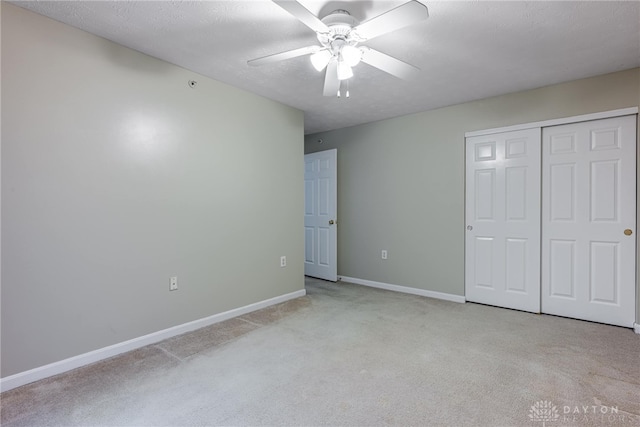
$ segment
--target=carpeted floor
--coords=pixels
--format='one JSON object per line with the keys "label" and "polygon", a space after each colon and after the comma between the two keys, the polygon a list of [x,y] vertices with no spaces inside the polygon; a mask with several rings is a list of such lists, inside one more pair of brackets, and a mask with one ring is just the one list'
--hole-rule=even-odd
{"label": "carpeted floor", "polygon": [[335,284],[307,278],[307,296],[190,333],[98,363],[1,394],[1,426],[134,426],[157,425],[185,426],[220,425],[357,425],[546,426],[640,426],[640,337],[628,329],[544,315],[537,315],[469,303],[461,304],[396,293],[344,283]]}

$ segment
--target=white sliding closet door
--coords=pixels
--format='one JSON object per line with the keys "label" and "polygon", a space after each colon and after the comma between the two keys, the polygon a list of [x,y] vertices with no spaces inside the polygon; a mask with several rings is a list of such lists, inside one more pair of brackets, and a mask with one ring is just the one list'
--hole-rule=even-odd
{"label": "white sliding closet door", "polygon": [[466,222],[467,226],[465,248],[465,294],[468,301],[483,303],[534,312],[540,312],[540,128],[466,138]]}
{"label": "white sliding closet door", "polygon": [[634,324],[636,245],[635,241],[636,201],[636,116],[620,117],[545,128],[543,132],[542,277],[542,312],[629,327]]}

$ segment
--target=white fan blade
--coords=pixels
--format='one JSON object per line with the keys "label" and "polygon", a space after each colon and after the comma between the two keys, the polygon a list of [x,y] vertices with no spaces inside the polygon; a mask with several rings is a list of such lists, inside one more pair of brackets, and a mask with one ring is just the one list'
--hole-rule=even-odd
{"label": "white fan blade", "polygon": [[325,81],[323,93],[324,96],[337,96],[338,91],[340,87],[340,81],[337,74],[337,65],[338,65],[336,60],[331,60],[327,66],[325,77]]}
{"label": "white fan blade", "polygon": [[272,0],[277,4],[299,20],[304,24],[316,32],[325,33],[329,32],[329,28],[319,18],[314,15],[302,5],[296,1],[286,0]]}
{"label": "white fan blade", "polygon": [[258,66],[275,62],[315,53],[322,48],[319,46],[310,46],[301,48],[280,53],[274,54],[259,58],[247,61],[248,65],[254,66]]}
{"label": "white fan blade", "polygon": [[426,6],[416,1],[410,1],[387,12],[371,19],[355,27],[354,30],[361,39],[368,40],[399,29],[419,22],[428,18],[428,10]]}
{"label": "white fan blade", "polygon": [[378,51],[367,47],[362,47],[363,53],[362,62],[366,63],[381,70],[399,78],[407,80],[417,76],[420,70],[416,67]]}

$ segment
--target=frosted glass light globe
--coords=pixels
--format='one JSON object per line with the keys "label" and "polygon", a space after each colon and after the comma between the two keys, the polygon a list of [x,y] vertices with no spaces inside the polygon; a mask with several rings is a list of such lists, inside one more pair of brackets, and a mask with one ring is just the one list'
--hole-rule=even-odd
{"label": "frosted glass light globe", "polygon": [[343,59],[350,67],[354,67],[360,62],[362,57],[362,53],[360,49],[354,46],[350,45],[345,45],[341,50],[341,55]]}
{"label": "frosted glass light globe", "polygon": [[328,50],[322,50],[315,53],[310,56],[310,60],[314,68],[318,71],[322,71],[328,64],[332,56]]}
{"label": "frosted glass light globe", "polygon": [[339,81],[340,80],[345,80],[350,78],[353,77],[353,71],[350,65],[344,61],[340,61],[339,63],[338,61],[337,73]]}

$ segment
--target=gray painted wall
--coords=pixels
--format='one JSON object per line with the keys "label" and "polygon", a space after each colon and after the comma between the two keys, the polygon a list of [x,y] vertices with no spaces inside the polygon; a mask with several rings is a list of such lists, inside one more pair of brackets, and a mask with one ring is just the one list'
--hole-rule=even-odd
{"label": "gray painted wall", "polygon": [[[305,154],[333,148],[338,148],[338,275],[464,296],[464,173],[465,165],[464,150],[465,132],[637,106],[640,105],[640,68],[492,98],[334,131],[305,136]],[[388,261],[381,260],[381,249],[388,249]],[[637,295],[640,304],[640,290]]]}
{"label": "gray painted wall", "polygon": [[[212,80],[2,2],[2,208],[1,373],[3,377],[214,314],[303,289],[303,116],[302,112]],[[169,292],[169,277],[179,276],[179,291]],[[279,268],[279,256],[288,256],[288,267]],[[188,88],[190,78],[199,82],[195,89]]]}

